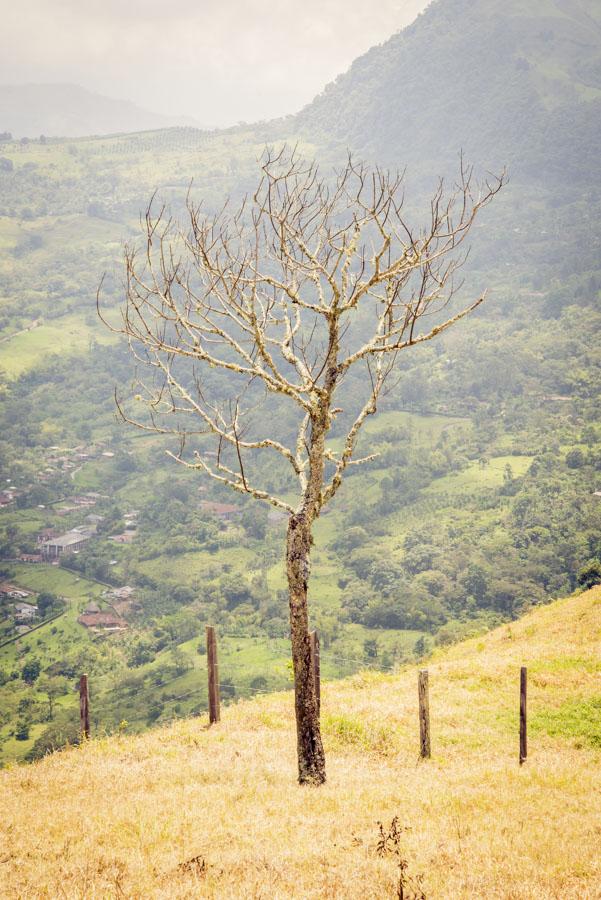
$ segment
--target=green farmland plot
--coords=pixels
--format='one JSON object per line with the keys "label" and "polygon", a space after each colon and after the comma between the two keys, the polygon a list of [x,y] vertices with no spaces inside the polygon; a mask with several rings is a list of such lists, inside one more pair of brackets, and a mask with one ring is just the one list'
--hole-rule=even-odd
{"label": "green farmland plot", "polygon": [[88,351],[91,342],[112,343],[112,336],[96,325],[89,326],[76,316],[65,316],[60,318],[30,326],[23,332],[17,334],[13,337],[4,338],[0,344],[0,365],[9,376],[18,376],[51,354],[71,354]]}

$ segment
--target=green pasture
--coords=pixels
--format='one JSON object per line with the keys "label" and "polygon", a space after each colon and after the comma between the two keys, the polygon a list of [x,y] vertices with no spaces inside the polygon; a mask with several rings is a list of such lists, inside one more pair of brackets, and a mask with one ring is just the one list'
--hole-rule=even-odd
{"label": "green pasture", "polygon": [[532,456],[496,456],[484,465],[477,462],[471,462],[463,471],[451,473],[436,479],[424,490],[424,494],[446,492],[450,494],[461,494],[485,489],[489,490],[502,486],[506,466],[510,466],[514,477],[520,477],[526,473],[532,461]]}
{"label": "green pasture", "polygon": [[0,512],[0,525],[16,525],[20,531],[29,536],[37,534],[41,529],[45,527],[49,519],[53,514],[51,508],[41,509],[36,508],[18,509],[14,507],[10,507]]}
{"label": "green pasture", "polygon": [[97,583],[81,577],[58,566],[43,564],[11,564],[12,575],[11,580],[21,587],[39,593],[45,591],[64,597],[69,603],[63,615],[0,649],[0,665],[13,661],[20,656],[23,646],[28,645],[35,654],[40,653],[48,664],[60,657],[67,644],[81,643],[83,649],[90,641],[89,633],[77,622],[77,617],[85,606],[92,600],[98,602],[105,587]]}
{"label": "green pasture", "polygon": [[[406,411],[388,410],[379,413],[375,416],[366,420],[363,426],[357,444],[357,456],[369,452],[369,438],[376,438],[381,441],[385,441],[388,433],[397,428],[402,428],[408,431],[414,444],[425,446],[433,446],[440,437],[443,431],[469,424],[469,420],[464,418],[438,415],[425,415]],[[336,452],[341,452],[344,442],[344,437],[337,437],[328,440],[328,447]]]}
{"label": "green pasture", "polygon": [[[90,600],[99,600],[104,587],[59,567],[43,564],[11,564],[12,580],[21,587],[37,592],[47,591],[66,597],[68,604],[65,613],[58,618],[0,648],[0,668],[8,672],[15,668],[19,668],[26,659],[39,659],[45,668],[74,650],[78,651],[83,671],[86,667],[86,658],[95,638],[76,621],[81,611]],[[28,740],[22,741],[8,735],[15,725],[16,719],[0,728],[0,765],[15,761],[22,760],[48,723],[37,723],[31,726]],[[44,703],[44,696],[35,688],[26,688],[20,680],[4,686],[5,693],[13,684],[13,697],[34,697]],[[57,709],[64,706],[72,707],[76,715],[76,699],[71,692],[56,700]],[[5,694],[6,699],[12,694]]]}
{"label": "green pasture", "polygon": [[91,580],[81,577],[70,571],[61,567],[48,564],[30,564],[18,563],[10,566],[15,572],[13,580],[23,587],[37,592],[44,591],[50,591],[73,601],[77,601],[91,596],[95,598],[101,594],[105,587]]}
{"label": "green pasture", "polygon": [[179,554],[175,556],[159,556],[149,560],[141,560],[138,564],[141,571],[150,576],[154,576],[163,580],[178,584],[193,585],[204,569],[218,567],[226,571],[245,573],[251,568],[254,560],[252,551],[248,547],[221,547],[218,552],[213,553],[203,550]]}
{"label": "green pasture", "polygon": [[84,352],[89,348],[91,342],[111,343],[114,337],[100,325],[92,327],[86,324],[81,317],[74,314],[41,323],[0,343],[0,366],[10,377],[16,377],[47,357],[47,355]]}

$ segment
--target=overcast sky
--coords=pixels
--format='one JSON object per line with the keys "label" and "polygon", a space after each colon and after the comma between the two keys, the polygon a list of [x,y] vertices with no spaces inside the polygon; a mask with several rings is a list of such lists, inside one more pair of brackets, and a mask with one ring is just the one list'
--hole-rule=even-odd
{"label": "overcast sky", "polygon": [[428,0],[279,0],[75,0],[28,0],[4,4],[0,33],[0,84],[72,82],[111,97],[130,100],[155,112],[192,116],[205,125],[230,125],[242,120],[252,121],[296,112],[363,52],[411,22],[426,5]]}

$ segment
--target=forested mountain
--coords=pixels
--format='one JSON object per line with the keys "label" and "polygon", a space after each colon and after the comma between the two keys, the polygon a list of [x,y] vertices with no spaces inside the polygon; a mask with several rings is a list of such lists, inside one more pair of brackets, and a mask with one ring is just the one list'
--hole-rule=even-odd
{"label": "forested mountain", "polygon": [[[230,636],[223,654],[246,668],[241,683],[228,685],[229,696],[285,685],[287,616],[282,565],[282,522],[259,507],[180,471],[165,457],[165,441],[143,436],[115,423],[113,390],[127,394],[134,373],[130,354],[98,322],[94,301],[101,274],[106,312],[116,322],[122,297],[122,243],[139,235],[138,216],[153,191],[181,216],[189,187],[211,210],[254,189],[264,144],[298,143],[300,153],[319,159],[326,174],[351,151],[358,157],[406,170],[407,215],[421,223],[437,176],[456,177],[461,149],[479,173],[508,166],[511,179],[474,228],[463,296],[489,288],[489,297],[479,312],[437,341],[402,355],[399,383],[367,430],[364,446],[380,455],[349,480],[320,526],[312,587],[314,613],[332,676],[364,663],[385,667],[522,613],[527,608],[601,579],[600,289],[601,15],[598,3],[571,0],[437,0],[411,26],[369,52],[296,117],[210,133],[180,128],[95,138],[3,141],[0,146],[0,459],[0,566],[11,585],[42,593],[45,611],[60,618],[0,650],[2,760],[38,755],[64,732],[72,698],[65,692],[52,723],[37,677],[71,679],[84,665],[106,690],[96,706],[100,724],[111,730],[126,718],[134,728],[200,706],[198,632],[209,619]],[[95,537],[64,568],[17,560],[36,555],[38,535],[82,526],[88,515],[101,517]],[[136,588],[136,605],[128,607],[128,628],[119,638],[83,628],[77,617],[91,604],[107,605],[102,591],[129,584]],[[1,639],[13,640],[17,623],[6,600]],[[277,467],[263,473],[277,489],[286,489]],[[268,672],[267,659],[276,648],[280,658]],[[269,407],[283,429],[287,419]]]}
{"label": "forested mountain", "polygon": [[360,58],[296,117],[299,129],[322,140],[326,134],[336,149],[347,147],[378,162],[427,173],[448,171],[454,167],[460,148],[477,166],[494,170],[508,164],[514,177],[552,184],[578,182],[580,186],[597,184],[601,173],[601,6],[593,0],[437,0],[410,26]]}
{"label": "forested mountain", "polygon": [[23,85],[0,85],[0,132],[10,132],[15,138],[36,138],[40,136],[76,137],[164,128],[177,125],[198,124],[185,117],[170,117],[145,110],[128,101],[112,99],[87,90],[76,84],[27,84]]}

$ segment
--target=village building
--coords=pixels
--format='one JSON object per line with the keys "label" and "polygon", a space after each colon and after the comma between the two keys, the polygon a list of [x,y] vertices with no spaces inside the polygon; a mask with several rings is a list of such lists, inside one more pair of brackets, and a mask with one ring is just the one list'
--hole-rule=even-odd
{"label": "village building", "polygon": [[57,559],[65,553],[79,552],[90,539],[90,533],[86,531],[81,531],[73,530],[60,536],[52,539],[42,544],[41,549],[44,558],[49,559]]}
{"label": "village building", "polygon": [[95,601],[91,601],[85,608],[83,612],[84,614],[88,614],[97,613],[101,611],[100,607]]}
{"label": "village building", "polygon": [[10,487],[0,490],[0,507],[8,506],[16,500],[16,498],[23,492],[10,485]]}
{"label": "village building", "polygon": [[0,597],[3,597],[15,600],[24,600],[28,597],[33,596],[31,591],[24,590],[9,582],[0,583]]}
{"label": "village building", "polygon": [[92,507],[96,504],[96,500],[86,495],[78,495],[70,498],[71,502],[75,504],[80,507]]}
{"label": "village building", "polygon": [[134,598],[135,588],[128,586],[105,591],[103,596],[106,598],[106,601],[117,614],[124,616],[140,611],[143,607]]}
{"label": "village building", "polygon": [[230,521],[240,515],[242,511],[241,508],[230,504],[206,500],[202,500],[200,505],[202,509],[214,515],[218,518],[224,521]]}
{"label": "village building", "polygon": [[102,515],[94,514],[93,513],[86,516],[86,521],[96,526],[106,518]]}
{"label": "village building", "polygon": [[106,631],[120,631],[125,630],[128,626],[126,621],[114,612],[102,611],[87,613],[86,611],[78,617],[78,623],[87,628],[100,628]]}
{"label": "village building", "polygon": [[23,553],[18,556],[19,561],[29,563],[41,563],[43,559],[42,555],[40,554]]}
{"label": "village building", "polygon": [[36,618],[39,612],[37,605],[24,602],[14,603],[15,617],[17,621],[22,622],[30,621]]}
{"label": "village building", "polygon": [[134,540],[138,532],[134,530],[128,530],[120,534],[110,536],[109,538],[112,542],[120,544],[131,544]]}
{"label": "village building", "polygon": [[107,596],[119,600],[129,600],[135,592],[135,588],[130,586],[122,586],[124,587],[116,588],[112,589],[107,592]]}

